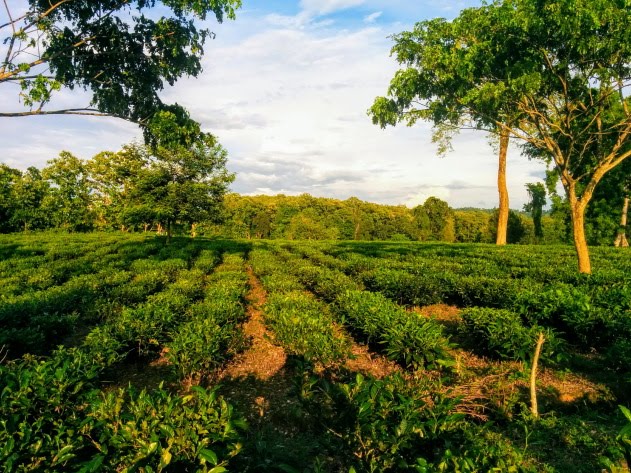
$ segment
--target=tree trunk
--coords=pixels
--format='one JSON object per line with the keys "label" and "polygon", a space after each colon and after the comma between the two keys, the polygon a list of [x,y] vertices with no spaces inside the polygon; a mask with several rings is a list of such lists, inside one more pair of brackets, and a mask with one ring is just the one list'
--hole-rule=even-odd
{"label": "tree trunk", "polygon": [[572,190],[569,196],[570,207],[573,230],[573,238],[578,259],[578,268],[580,273],[587,274],[591,274],[591,264],[585,233],[584,223],[585,203],[578,200]]}
{"label": "tree trunk", "polygon": [[503,129],[500,132],[499,156],[498,177],[499,207],[496,245],[505,245],[507,242],[508,219],[509,213],[509,200],[506,177],[506,168],[507,154],[509,142],[509,135],[507,130]]}
{"label": "tree trunk", "polygon": [[196,229],[198,224],[196,223],[192,223],[191,226],[191,232],[192,238],[195,238],[197,236],[197,232]]}
{"label": "tree trunk", "polygon": [[626,235],[627,218],[629,203],[629,195],[625,196],[620,224],[620,228],[618,234],[614,243],[615,247],[629,247],[629,244]]}
{"label": "tree trunk", "polygon": [[355,226],[354,235],[354,240],[359,240],[360,229],[361,227],[361,223],[362,222],[358,221]]}
{"label": "tree trunk", "polygon": [[171,240],[172,236],[172,224],[171,220],[167,220],[167,242],[168,244]]}

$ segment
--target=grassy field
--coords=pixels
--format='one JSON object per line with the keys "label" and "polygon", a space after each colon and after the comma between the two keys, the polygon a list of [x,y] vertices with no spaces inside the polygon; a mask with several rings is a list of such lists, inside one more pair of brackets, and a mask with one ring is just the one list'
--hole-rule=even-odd
{"label": "grassy field", "polygon": [[[570,247],[465,245],[394,242],[295,242],[218,240],[175,238],[168,246],[164,239],[144,235],[43,233],[0,236],[0,462],[3,471],[240,471],[317,472],[549,471],[566,472],[623,471],[631,453],[631,316],[631,254],[626,250],[593,248],[594,275],[578,275],[573,251]],[[531,411],[530,375],[535,344],[541,333],[544,337],[536,380],[539,416]]]}

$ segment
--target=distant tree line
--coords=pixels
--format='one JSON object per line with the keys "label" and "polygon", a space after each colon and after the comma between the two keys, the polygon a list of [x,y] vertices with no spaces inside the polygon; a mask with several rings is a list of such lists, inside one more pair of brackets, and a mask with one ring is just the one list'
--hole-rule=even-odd
{"label": "distant tree line", "polygon": [[[496,239],[498,210],[476,209],[452,209],[447,202],[435,197],[430,197],[421,205],[414,207],[381,205],[362,201],[354,197],[344,200],[316,197],[306,194],[297,196],[275,195],[244,196],[236,194],[227,194],[224,200],[222,223],[200,225],[205,234],[234,238],[260,239],[321,240],[389,240],[434,241],[464,243],[494,243]],[[562,203],[556,203],[550,212],[541,212],[541,236],[537,236],[533,219],[529,213],[510,210],[507,237],[508,243],[529,244],[571,244],[571,228],[566,209]],[[594,243],[613,244],[613,233],[609,241],[594,240]],[[615,221],[616,215],[612,214],[608,221]]]}
{"label": "distant tree line", "polygon": [[[354,197],[344,200],[314,197],[308,194],[296,196],[244,196],[226,193],[235,176],[226,170],[226,152],[209,136],[191,148],[151,148],[138,144],[127,145],[117,152],[102,152],[87,160],[82,160],[64,150],[41,170],[34,167],[21,171],[0,163],[0,229],[2,233],[51,229],[67,231],[153,231],[170,235],[174,232],[232,238],[310,240],[398,240],[473,243],[494,243],[497,238],[499,210],[453,209],[443,200],[433,197],[413,208],[364,202]],[[522,211],[511,210],[508,217],[507,243],[538,244],[572,243],[572,230],[569,207],[566,198],[550,192],[551,210],[544,212],[547,191],[543,183],[526,184],[531,199]],[[586,230],[590,244],[612,245],[620,228],[620,212],[623,194],[616,189],[626,185],[627,175],[625,167],[604,181],[587,213]]]}

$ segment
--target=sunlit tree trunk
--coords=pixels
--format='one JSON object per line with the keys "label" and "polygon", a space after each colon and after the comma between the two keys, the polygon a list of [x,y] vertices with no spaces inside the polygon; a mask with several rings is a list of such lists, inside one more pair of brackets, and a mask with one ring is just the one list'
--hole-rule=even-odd
{"label": "sunlit tree trunk", "polygon": [[585,232],[584,217],[586,205],[586,201],[579,200],[576,196],[575,189],[572,187],[568,193],[572,221],[573,237],[578,260],[578,268],[580,273],[591,274],[591,265]]}
{"label": "sunlit tree trunk", "polygon": [[506,177],[506,168],[507,154],[509,142],[509,132],[503,128],[500,133],[499,154],[498,179],[499,205],[499,210],[496,243],[498,245],[505,245],[507,242],[507,232],[509,212],[509,200]]}
{"label": "sunlit tree trunk", "polygon": [[618,234],[614,243],[615,247],[629,247],[629,244],[626,235],[627,217],[628,213],[629,201],[629,195],[625,195],[621,218],[620,224],[620,228]]}

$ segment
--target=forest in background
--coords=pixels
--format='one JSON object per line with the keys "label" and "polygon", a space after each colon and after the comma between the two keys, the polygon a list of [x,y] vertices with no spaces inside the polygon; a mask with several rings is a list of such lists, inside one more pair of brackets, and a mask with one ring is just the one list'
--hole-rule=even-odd
{"label": "forest in background", "polygon": [[[226,151],[213,141],[190,149],[173,152],[162,149],[157,151],[135,144],[126,146],[118,152],[103,152],[85,161],[64,150],[42,170],[32,167],[23,172],[0,163],[0,233],[56,229],[73,232],[101,231],[154,232],[254,239],[323,240],[398,240],[473,243],[492,243],[496,240],[498,209],[453,209],[443,200],[433,196],[414,208],[365,202],[355,197],[342,200],[308,195],[244,196],[226,192],[235,176],[226,170]],[[531,191],[531,202],[521,210],[511,210],[508,225],[507,243],[532,244],[571,244],[570,214],[566,199],[553,193],[549,197],[552,203],[550,210],[542,212],[546,192],[542,183],[527,185],[539,189],[539,204]],[[586,232],[591,245],[612,245],[619,227],[623,194],[611,192],[605,179],[587,212]],[[610,181],[618,185],[617,173],[612,173]]]}

